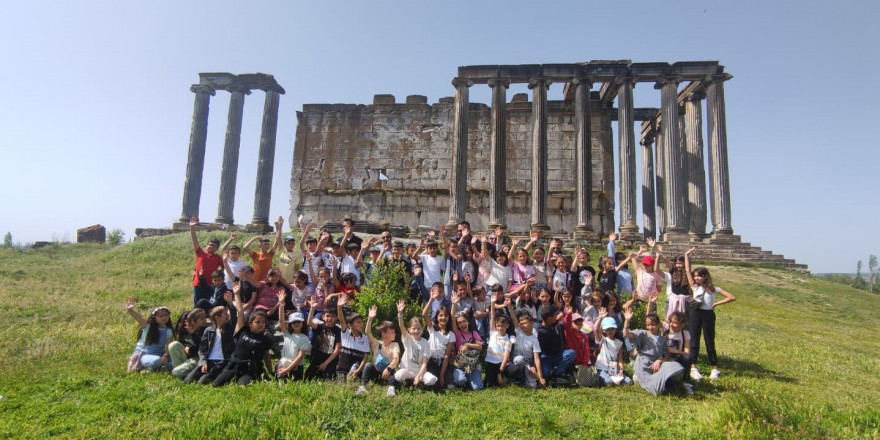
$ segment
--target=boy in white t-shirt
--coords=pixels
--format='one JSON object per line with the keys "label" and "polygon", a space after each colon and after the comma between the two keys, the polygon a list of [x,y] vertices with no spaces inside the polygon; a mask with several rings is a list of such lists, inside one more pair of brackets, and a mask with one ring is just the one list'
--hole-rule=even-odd
{"label": "boy in white t-shirt", "polygon": [[[523,385],[533,389],[539,386],[546,386],[546,380],[543,376],[540,357],[541,349],[534,327],[534,319],[528,312],[522,310],[513,322],[515,327],[515,340],[513,348],[513,358],[504,371],[505,375],[519,381]],[[516,316],[512,304],[507,303],[507,307],[512,316]]]}

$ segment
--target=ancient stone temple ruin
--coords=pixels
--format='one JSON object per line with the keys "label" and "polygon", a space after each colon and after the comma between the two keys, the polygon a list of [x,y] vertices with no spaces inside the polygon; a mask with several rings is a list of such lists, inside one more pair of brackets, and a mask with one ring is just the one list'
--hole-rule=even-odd
{"label": "ancient stone temple ruin", "polygon": [[[596,242],[619,227],[621,239],[636,242],[652,236],[668,243],[671,252],[699,242],[707,259],[741,259],[795,266],[795,262],[741,242],[732,227],[723,82],[732,78],[718,62],[635,63],[627,60],[565,64],[461,66],[452,82],[455,95],[430,105],[425,96],[411,95],[401,104],[392,95],[376,95],[372,105],[344,104],[305,104],[298,117],[291,185],[291,214],[314,213],[318,224],[351,215],[355,220],[383,221],[412,228],[468,221],[476,231],[501,226],[518,235],[534,231],[544,236],[560,236]],[[660,90],[659,108],[633,108],[633,87],[644,82]],[[491,105],[469,103],[469,90],[477,85],[491,88]],[[532,94],[516,94],[508,101],[507,90],[511,84],[527,84]],[[563,101],[547,101],[549,87],[562,87]],[[637,199],[640,195],[642,228],[637,225]],[[615,182],[614,158],[617,153],[619,182]],[[641,167],[636,166],[636,148],[641,148]],[[636,173],[641,173],[642,188],[637,188]],[[704,118],[708,136],[703,140]],[[616,122],[617,140],[611,127]]]}
{"label": "ancient stone temple ruin", "polygon": [[234,225],[233,213],[241,136],[242,120],[245,96],[251,94],[251,90],[264,90],[265,100],[260,143],[253,217],[245,229],[252,231],[264,232],[273,230],[269,223],[269,213],[280,95],[286,93],[273,76],[261,73],[237,75],[226,73],[200,73],[200,82],[191,87],[195,100],[181,214],[178,223],[173,224],[174,229],[188,230],[190,217],[198,217],[206,146],[209,102],[218,89],[231,93],[222,164],[218,211],[215,223],[221,225]]}

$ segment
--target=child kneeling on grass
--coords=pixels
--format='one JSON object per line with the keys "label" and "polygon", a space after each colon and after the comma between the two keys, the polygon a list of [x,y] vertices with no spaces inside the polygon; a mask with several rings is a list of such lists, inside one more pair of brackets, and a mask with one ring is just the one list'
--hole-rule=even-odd
{"label": "child kneeling on grass", "polygon": [[234,333],[235,323],[230,321],[230,314],[227,308],[223,306],[217,306],[209,311],[213,324],[206,328],[200,341],[197,366],[184,378],[184,383],[196,382],[203,384],[211,383],[223,371],[235,348]]}
{"label": "child kneeling on grass", "polygon": [[[394,340],[395,336],[395,330],[392,323],[388,321],[382,321],[377,325],[376,330],[379,334],[380,340],[374,337],[371,330],[373,321],[376,317],[378,308],[374,305],[370,308],[366,325],[366,334],[373,352],[373,361],[366,364],[361,375],[362,384],[355,393],[356,397],[367,392],[367,384],[372,381],[386,381],[388,385],[387,396],[395,396],[395,380],[394,375],[400,359],[400,348]],[[398,304],[398,311],[402,312],[405,304],[401,308],[402,300]]]}
{"label": "child kneeling on grass", "polygon": [[204,309],[200,308],[196,308],[181,315],[176,330],[176,341],[170,343],[168,347],[168,351],[172,361],[173,368],[171,372],[172,376],[183,380],[197,365],[198,361],[198,348],[207,324],[207,315]]}
{"label": "child kneeling on grass", "polygon": [[142,369],[150,370],[171,369],[171,364],[167,349],[172,336],[172,330],[168,324],[170,320],[170,310],[166,307],[161,306],[153,309],[148,319],[144,319],[142,315],[135,310],[137,303],[133,296],[126,301],[126,311],[139,323],[138,339],[134,353],[129,357],[128,371],[138,371]]}

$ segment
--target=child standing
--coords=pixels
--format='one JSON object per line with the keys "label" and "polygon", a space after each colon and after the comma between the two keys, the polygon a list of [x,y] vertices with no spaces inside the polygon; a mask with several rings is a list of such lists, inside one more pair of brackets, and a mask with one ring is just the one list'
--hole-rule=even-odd
{"label": "child standing", "polygon": [[[244,249],[252,260],[253,267],[255,272],[254,278],[258,281],[265,281],[268,273],[272,266],[272,261],[275,255],[275,251],[281,247],[281,228],[283,224],[283,217],[279,217],[275,224],[275,240],[270,248],[269,240],[265,238],[254,237],[244,244]],[[259,240],[259,252],[253,251],[250,247],[255,240]]]}
{"label": "child standing", "polygon": [[210,285],[207,280],[215,270],[216,271],[223,263],[223,258],[216,253],[220,245],[219,240],[213,239],[209,240],[205,249],[203,250],[198,241],[195,228],[199,223],[198,217],[191,217],[189,225],[190,233],[194,251],[196,256],[196,262],[193,274],[193,303],[195,308],[200,300],[209,298],[211,291]]}
{"label": "child standing", "polygon": [[[711,368],[710,379],[714,380],[719,378],[718,361],[715,345],[715,325],[716,317],[714,309],[721,305],[737,300],[733,295],[714,285],[711,276],[705,267],[701,267],[691,270],[690,255],[696,250],[694,246],[685,255],[685,267],[690,285],[693,291],[693,300],[699,305],[691,312],[690,326],[691,340],[690,349],[693,363],[696,363],[699,351],[700,335],[703,334]],[[703,377],[694,365],[691,369],[691,378],[698,381]],[[716,301],[717,295],[721,295],[723,299]]]}
{"label": "child standing", "polygon": [[168,324],[170,320],[170,310],[166,307],[157,307],[152,310],[148,319],[144,319],[142,315],[135,310],[137,303],[133,296],[126,300],[126,311],[139,323],[138,339],[135,350],[129,360],[128,371],[137,371],[143,368],[150,370],[166,369],[170,367],[168,348],[172,335],[172,330]]}
{"label": "child standing", "polygon": [[312,329],[312,350],[309,366],[305,373],[305,377],[310,380],[315,378],[330,379],[335,373],[339,354],[341,350],[341,330],[336,326],[337,314],[336,309],[327,309],[322,316],[323,322],[316,322],[315,315],[319,305],[318,299],[313,297],[311,301],[307,323]]}
{"label": "child standing", "polygon": [[[433,319],[430,319],[430,311],[434,302],[444,298],[442,289],[437,296],[430,298],[423,308],[422,317],[428,325],[429,342],[429,351],[428,372],[438,378],[437,385],[442,388],[448,382],[452,387],[452,371],[448,368],[452,356],[454,352],[455,336],[452,332],[450,309],[445,306],[438,308]],[[453,296],[453,300],[460,304],[459,294],[456,292]],[[398,307],[405,306],[404,300],[398,301]]]}
{"label": "child standing", "polygon": [[[501,386],[503,382],[502,372],[506,370],[510,358],[512,343],[510,336],[507,334],[509,325],[509,318],[505,315],[496,315],[495,311],[496,307],[494,303],[490,303],[489,307],[490,313],[490,322],[494,323],[494,328],[490,334],[485,361],[486,365],[486,377],[485,381],[487,387],[496,386]],[[504,307],[510,306],[510,298],[504,300]]]}

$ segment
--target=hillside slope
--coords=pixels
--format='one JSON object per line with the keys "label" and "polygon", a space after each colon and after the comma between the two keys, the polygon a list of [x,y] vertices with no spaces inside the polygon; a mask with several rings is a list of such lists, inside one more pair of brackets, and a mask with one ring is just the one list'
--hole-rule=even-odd
{"label": "hillside slope", "polygon": [[555,389],[531,391],[514,388],[440,394],[403,391],[396,399],[386,399],[377,386],[365,398],[353,398],[353,386],[319,383],[260,383],[246,388],[186,386],[164,374],[127,375],[123,366],[134,345],[136,325],[123,309],[125,297],[136,295],[142,311],[158,305],[169,305],[175,316],[191,303],[192,257],[188,235],[149,238],[114,248],[95,245],[59,245],[36,250],[0,250],[0,438],[120,438],[124,437],[199,438],[211,437],[345,438],[512,437],[541,438],[569,437],[748,438],[878,438],[880,431],[880,341],[872,334],[880,325],[879,296],[784,270],[721,266],[709,266],[716,283],[738,296],[738,301],[718,309],[717,339],[723,375],[720,381],[698,383],[694,398],[679,393],[652,398],[637,387],[621,389]]}

